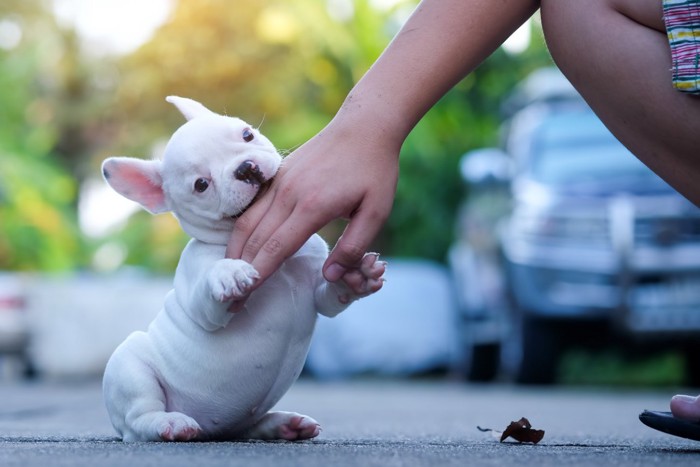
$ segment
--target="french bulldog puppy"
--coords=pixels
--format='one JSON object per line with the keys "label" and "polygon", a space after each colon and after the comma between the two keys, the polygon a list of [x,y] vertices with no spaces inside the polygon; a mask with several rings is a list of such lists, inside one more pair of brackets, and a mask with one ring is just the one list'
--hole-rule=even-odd
{"label": "french bulldog puppy", "polygon": [[[331,317],[345,309],[354,300],[380,290],[386,265],[372,253],[366,254],[359,269],[351,270],[337,284],[325,281],[320,271],[329,251],[326,243],[316,234],[256,291],[249,293],[258,278],[255,268],[242,260],[225,258],[226,245],[234,223],[276,173],[283,161],[269,139],[240,119],[216,114],[194,100],[172,96],[165,99],[176,106],[187,120],[169,139],[162,161],[119,157],[106,159],[101,170],[109,186],[154,214],[172,211],[186,233],[193,237],[182,253],[174,278],[174,289],[166,296],[164,306],[145,332],[133,332],[114,352],[106,367],[103,380],[103,393],[111,422],[124,441],[173,441],[233,439],[296,440],[317,437],[320,425],[310,417],[295,413],[270,411],[298,377],[303,367],[318,313]],[[249,295],[242,311],[231,312],[233,302]]]}

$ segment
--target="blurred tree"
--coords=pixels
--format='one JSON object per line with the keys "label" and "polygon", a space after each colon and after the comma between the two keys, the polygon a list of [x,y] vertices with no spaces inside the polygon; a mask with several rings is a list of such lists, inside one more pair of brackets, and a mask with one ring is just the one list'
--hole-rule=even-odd
{"label": "blurred tree", "polygon": [[[286,153],[320,130],[339,107],[348,91],[379,55],[415,4],[414,0],[379,2],[372,0],[250,0],[246,2],[223,0],[178,0],[169,19],[142,48],[114,63],[108,59],[85,55],[76,33],[57,24],[43,0],[4,0],[0,6],[0,123],[0,268],[66,269],[89,265],[92,245],[81,238],[75,215],[78,188],[84,177],[99,177],[99,163],[108,155],[121,154],[149,157],[183,120],[163,99],[171,93],[196,98],[217,112],[238,115],[261,128]],[[456,170],[459,157],[470,148],[496,141],[499,102],[528,71],[549,61],[543,46],[537,43],[524,54],[514,57],[500,51],[446,96],[416,127],[402,150],[401,176],[393,212],[374,247],[388,255],[421,256],[442,260],[453,235],[453,216],[463,189]],[[128,263],[171,272],[186,237],[169,216],[151,217],[143,214],[132,217],[130,227],[100,242],[115,242],[125,253]],[[343,229],[339,221],[323,231],[325,237],[332,243]]]}
{"label": "blurred tree", "polygon": [[[148,156],[153,152],[152,146],[165,138],[182,122],[182,117],[163,100],[166,95],[173,94],[196,98],[216,112],[234,114],[256,125],[262,124],[263,130],[283,152],[287,152],[321,129],[339,106],[353,84],[377,57],[392,35],[385,27],[391,23],[392,14],[409,2],[400,2],[391,9],[378,11],[368,0],[340,2],[254,0],[245,3],[222,0],[182,0],[177,3],[169,22],[157,31],[151,41],[123,60],[120,66],[121,76],[116,107],[118,111],[120,153]],[[131,248],[128,262],[147,263],[148,248]],[[333,242],[337,229],[330,228],[325,234]],[[173,243],[173,257],[167,264],[175,262],[179,251]],[[139,232],[150,232],[151,228],[133,226]],[[154,236],[149,243],[154,246],[162,240]],[[345,4],[345,15],[338,11],[338,4]],[[133,222],[150,222],[147,218],[140,217]],[[336,17],[330,4],[336,4]],[[171,237],[176,243],[183,240]]]}
{"label": "blurred tree", "polygon": [[[460,83],[429,111],[409,136],[402,149],[400,178],[393,211],[379,239],[379,249],[395,255],[406,256],[418,255],[441,261],[445,259],[447,249],[454,236],[456,212],[459,201],[465,194],[458,166],[461,156],[469,150],[477,147],[498,145],[499,128],[502,117],[500,110],[503,101],[520,81],[537,68],[551,65],[551,61],[543,41],[534,41],[523,54],[511,55],[500,48],[472,74]],[[536,22],[529,27],[540,28]]]}
{"label": "blurred tree", "polygon": [[[170,134],[182,121],[181,117],[163,102],[164,95],[175,94],[196,98],[216,111],[236,115],[254,124],[263,123],[265,133],[282,149],[294,148],[318,131],[333,115],[350,89],[382,51],[416,1],[397,1],[390,7],[378,7],[380,3],[369,0],[298,0],[294,1],[254,0],[243,3],[224,0],[180,0],[176,5],[171,20],[156,33],[150,42],[122,62],[117,106],[120,112],[122,142],[133,154],[149,154],[153,142]],[[525,55],[511,56],[500,50],[473,74],[454,89],[424,118],[408,139],[402,150],[401,174],[394,211],[374,246],[387,255],[420,256],[442,260],[453,237],[454,212],[463,191],[457,168],[459,158],[467,149],[496,142],[501,100],[528,71],[550,62],[544,46],[536,42]],[[324,236],[331,242],[335,241],[343,226],[337,223],[324,230]]]}
{"label": "blurred tree", "polygon": [[53,270],[70,268],[79,263],[81,248],[75,221],[76,182],[61,165],[61,161],[54,150],[60,134],[56,120],[57,110],[51,102],[57,63],[61,60],[60,32],[43,2],[36,0],[4,0],[0,6],[0,111],[0,269],[38,269]]}
{"label": "blurred tree", "polygon": [[264,122],[265,130],[283,148],[297,145],[318,130],[334,112],[353,83],[376,57],[388,40],[383,28],[374,26],[386,21],[364,1],[348,2],[356,5],[353,18],[340,23],[329,15],[325,3],[314,0],[279,1],[271,0],[252,0],[244,3],[221,0],[184,0],[177,3],[170,21],[160,29],[149,43],[123,61],[119,91],[119,108],[134,149],[145,151],[154,138],[168,133],[181,122],[181,117],[172,111],[162,99],[169,94],[183,95],[202,101],[215,111],[237,115],[253,123]]}

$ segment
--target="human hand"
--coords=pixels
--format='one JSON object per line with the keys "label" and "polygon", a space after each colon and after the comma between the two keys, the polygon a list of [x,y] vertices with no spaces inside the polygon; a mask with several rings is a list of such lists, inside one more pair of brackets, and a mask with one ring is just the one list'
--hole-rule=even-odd
{"label": "human hand", "polygon": [[370,243],[377,234],[391,210],[398,177],[398,156],[400,144],[385,137],[379,128],[361,128],[331,124],[286,158],[268,191],[236,221],[226,252],[228,258],[240,258],[251,263],[260,275],[259,285],[306,242],[308,238],[332,220],[344,217],[350,221],[324,264],[324,277],[330,281],[337,281],[350,269],[358,268]]}

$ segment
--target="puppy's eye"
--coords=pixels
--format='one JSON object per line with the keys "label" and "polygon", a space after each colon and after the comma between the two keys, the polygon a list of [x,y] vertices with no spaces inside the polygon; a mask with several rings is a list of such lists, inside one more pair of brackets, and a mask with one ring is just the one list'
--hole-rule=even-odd
{"label": "puppy's eye", "polygon": [[254,139],[254,135],[253,131],[249,128],[245,128],[242,133],[243,140],[246,142],[250,142]]}
{"label": "puppy's eye", "polygon": [[203,178],[200,178],[195,181],[194,187],[195,191],[201,193],[207,190],[207,189],[209,185],[209,181]]}

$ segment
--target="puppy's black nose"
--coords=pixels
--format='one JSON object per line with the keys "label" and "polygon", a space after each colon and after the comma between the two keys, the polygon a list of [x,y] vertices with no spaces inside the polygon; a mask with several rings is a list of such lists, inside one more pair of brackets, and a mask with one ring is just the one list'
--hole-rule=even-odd
{"label": "puppy's black nose", "polygon": [[239,180],[252,184],[263,184],[265,180],[264,176],[256,163],[250,160],[246,160],[238,166],[238,167],[234,172],[234,177]]}

